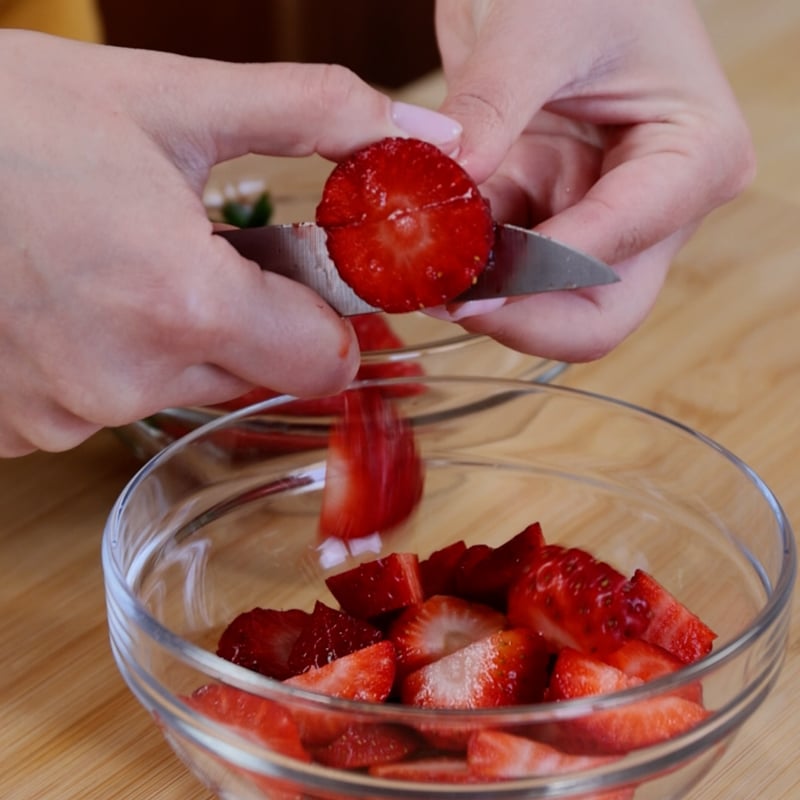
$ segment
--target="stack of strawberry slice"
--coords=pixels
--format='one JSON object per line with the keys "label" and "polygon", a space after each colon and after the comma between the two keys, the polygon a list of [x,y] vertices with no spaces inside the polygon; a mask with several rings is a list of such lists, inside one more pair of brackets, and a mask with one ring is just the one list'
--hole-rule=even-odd
{"label": "stack of strawberry slice", "polygon": [[[482,709],[555,702],[616,692],[673,672],[709,653],[716,634],[649,574],[638,569],[630,578],[581,549],[545,542],[540,526],[533,523],[498,547],[457,541],[423,558],[411,553],[393,553],[330,576],[326,583],[337,605],[318,602],[312,610],[255,608],[234,619],[220,637],[217,655],[292,686],[340,698],[434,709]],[[377,777],[445,782],[483,782],[542,774],[555,774],[601,765],[632,750],[657,743],[691,729],[707,717],[700,685],[690,685],[624,706],[522,732],[448,723],[446,714],[414,728],[383,723],[352,722],[349,716],[315,709],[273,708],[276,704],[223,686],[204,686],[188,702],[289,755],[343,769],[364,770]],[[264,725],[255,708],[261,702],[280,724]],[[621,800],[632,795],[629,790],[597,794],[595,800]]]}

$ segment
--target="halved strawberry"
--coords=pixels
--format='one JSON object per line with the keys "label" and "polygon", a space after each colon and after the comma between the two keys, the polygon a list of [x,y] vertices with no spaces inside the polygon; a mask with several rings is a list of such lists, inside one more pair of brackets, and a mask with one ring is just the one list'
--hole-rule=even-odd
{"label": "halved strawberry", "polygon": [[212,683],[200,687],[184,699],[187,704],[213,720],[236,728],[238,732],[264,745],[270,749],[305,762],[310,761],[310,756],[303,746],[297,725],[287,710],[277,703],[228,685]]}
{"label": "halved strawberry", "polygon": [[[694,727],[707,717],[708,713],[701,705],[674,694],[667,694],[628,704],[617,709],[593,712],[587,716],[564,721],[561,733],[574,746],[579,743],[590,752],[619,754],[669,739]],[[593,656],[565,646],[556,658],[547,692],[548,699],[557,701],[612,693],[643,684],[640,679],[627,676],[623,672]]]}
{"label": "halved strawberry", "polygon": [[354,539],[385,531],[405,520],[415,509],[421,497],[423,486],[423,471],[412,428],[397,413],[390,402],[373,388],[347,391],[344,396],[344,413],[331,432],[326,467],[326,476],[319,521],[320,535],[324,538]]}
{"label": "halved strawberry", "polygon": [[591,653],[605,654],[615,649],[627,640],[641,635],[648,623],[648,604],[638,595],[633,593],[626,577],[608,564],[598,560],[585,550],[550,544],[540,548],[521,577],[510,589],[508,599],[508,613],[510,624],[539,630],[555,651],[565,646]]}
{"label": "halved strawberry", "polygon": [[540,700],[547,680],[548,657],[540,637],[527,629],[520,628],[496,632],[457,650],[409,674],[401,685],[401,700],[408,705],[430,708],[476,709],[525,704]]}
{"label": "halved strawberry", "polygon": [[232,662],[278,680],[283,680],[296,673],[289,665],[290,654],[302,630],[310,618],[307,612],[297,609],[278,610],[259,608],[254,608],[235,617],[223,632],[217,645],[217,655]]}
{"label": "halved strawberry", "polygon": [[339,163],[328,177],[316,213],[316,222],[326,230],[328,251],[342,278],[367,302],[390,312],[405,312],[449,302],[470,287],[486,266],[494,242],[494,225],[487,201],[482,197],[476,184],[460,165],[433,145],[415,139],[387,138],[361,149]]}
{"label": "halved strawberry", "polygon": [[394,553],[385,557],[366,562],[348,570],[328,577],[325,583],[344,611],[362,619],[372,620],[421,602],[423,598],[418,557],[410,553]]}
{"label": "halved strawberry", "polygon": [[309,619],[301,631],[292,648],[288,658],[288,665],[293,674],[299,674],[313,668],[322,666],[336,659],[378,642],[383,638],[383,633],[376,627],[343,611],[331,608],[318,600]]}
{"label": "halved strawberry", "polygon": [[685,663],[690,663],[711,652],[716,633],[694,614],[690,611],[653,577],[642,570],[637,570],[631,579],[632,595],[649,607],[649,617],[646,627],[641,633],[641,638],[664,648]]}
{"label": "halved strawberry", "polygon": [[459,561],[467,549],[467,546],[463,540],[458,540],[430,554],[427,558],[420,560],[419,566],[424,595],[430,597],[439,594],[453,595],[455,591],[455,570]]}
{"label": "halved strawberry", "polygon": [[369,774],[375,777],[393,780],[433,783],[474,783],[482,780],[474,775],[464,759],[452,757],[427,757],[418,759],[389,764],[372,766],[369,770]]}
{"label": "halved strawberry", "polygon": [[[614,760],[614,756],[577,755],[564,752],[548,744],[513,734],[494,730],[477,731],[470,737],[467,750],[467,762],[472,772],[488,779],[510,779],[537,776],[559,775],[582,770],[594,769]],[[581,800],[628,800],[633,797],[633,788],[617,790],[581,796]]]}
{"label": "halved strawberry", "polygon": [[402,676],[443,657],[465,646],[506,628],[506,617],[494,609],[459,598],[443,595],[435,595],[420,604],[410,607],[395,620],[389,629],[388,636],[394,643],[397,653],[398,676]]}
{"label": "halved strawberry", "polygon": [[420,737],[409,728],[390,724],[369,724],[363,723],[350,725],[342,734],[328,744],[314,751],[313,756],[320,763],[340,769],[359,769],[376,765],[393,763],[403,760],[418,750],[422,743]]}

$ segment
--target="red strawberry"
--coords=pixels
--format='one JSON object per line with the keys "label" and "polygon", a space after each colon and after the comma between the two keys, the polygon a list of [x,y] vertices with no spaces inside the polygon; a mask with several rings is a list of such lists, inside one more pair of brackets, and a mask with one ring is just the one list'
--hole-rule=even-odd
{"label": "red strawberry", "polygon": [[373,766],[369,770],[369,774],[375,777],[393,780],[433,783],[476,783],[479,779],[472,773],[465,759],[445,757],[429,757],[416,760],[405,761],[397,763]]}
{"label": "red strawberry", "polygon": [[[620,754],[663,741],[686,731],[698,724],[708,716],[708,712],[698,704],[672,693],[630,703],[617,709],[594,712],[590,715],[563,722],[562,734],[573,744],[580,742],[592,752]],[[614,667],[592,656],[566,647],[557,655],[548,689],[548,699],[557,701],[612,693],[643,684],[638,678],[628,676]]]}
{"label": "red strawberry", "polygon": [[468,547],[462,539],[431,553],[426,559],[420,561],[419,566],[424,595],[428,597],[439,594],[454,594],[455,586],[454,576],[456,567]]}
{"label": "red strawberry", "polygon": [[183,699],[187,704],[211,719],[236,728],[241,733],[271,749],[302,761],[310,761],[310,757],[302,744],[297,726],[288,711],[275,702],[224,684],[205,684]]}
{"label": "red strawberry", "polygon": [[[645,682],[673,673],[685,666],[683,661],[657,645],[638,639],[631,639],[616,650],[605,656],[604,661],[630,676],[635,677]],[[698,703],[702,703],[702,688],[700,684],[691,684],[680,689],[676,694]]]}
{"label": "red strawberry", "polygon": [[[474,733],[469,740],[467,752],[467,762],[472,772],[487,779],[510,779],[537,776],[556,775],[599,767],[614,760],[615,756],[594,756],[569,754],[539,741],[499,731],[487,730]],[[633,789],[626,789],[581,796],[581,800],[628,800],[633,797]]]}
{"label": "red strawberry", "polygon": [[691,612],[649,574],[638,569],[631,578],[632,594],[649,607],[649,620],[640,637],[664,648],[685,663],[690,663],[707,654],[711,651],[716,634],[701,620]]}
{"label": "red strawberry", "polygon": [[318,600],[308,621],[301,631],[289,654],[288,665],[294,675],[304,672],[311,668],[318,667],[375,643],[383,638],[382,632],[372,625],[345,612],[331,608]]}
{"label": "red strawberry", "polygon": [[409,674],[402,683],[401,690],[402,701],[409,705],[431,708],[453,708],[472,709],[524,704],[540,700],[546,680],[547,656],[539,636],[526,629],[511,629],[497,632],[451,653]]}
{"label": "red strawberry", "polygon": [[358,769],[380,764],[386,764],[401,761],[419,749],[421,745],[421,739],[410,729],[395,725],[385,724],[356,724],[350,726],[339,736],[328,744],[314,751],[314,759],[327,766],[343,769]]}
{"label": "red strawberry", "polygon": [[218,642],[217,655],[239,665],[280,681],[296,673],[289,665],[290,653],[309,617],[308,613],[299,609],[277,610],[255,608],[237,616],[224,631]]}
{"label": "red strawberry", "polygon": [[[384,378],[416,377],[423,375],[423,369],[417,361],[402,357],[405,343],[391,328],[385,316],[377,313],[352,316],[350,320],[356,334],[362,355],[362,361],[355,378],[362,380]],[[422,385],[408,383],[401,386],[383,386],[380,391],[387,397],[416,394],[422,391]],[[376,351],[382,351],[385,356],[374,360],[370,354]],[[393,350],[393,357],[389,360],[384,354]]]}
{"label": "red strawberry", "polygon": [[628,639],[641,635],[648,623],[648,604],[634,593],[624,575],[582,549],[550,544],[540,548],[518,582],[511,587],[508,599],[508,617],[512,625],[529,627],[540,632],[555,650],[567,646],[587,652],[603,655],[615,649]]}
{"label": "red strawberry", "polygon": [[519,578],[532,561],[534,556],[544,545],[544,539],[539,522],[530,525],[498,547],[482,551],[480,544],[470,549],[471,556],[466,556],[457,568],[457,591],[461,596],[489,604],[501,610],[506,610],[508,592],[510,588]]}
{"label": "red strawberry", "polygon": [[402,676],[476,641],[504,629],[506,625],[505,616],[491,608],[459,598],[443,595],[435,595],[419,605],[410,607],[399,616],[390,627],[388,635],[395,645],[398,662],[398,674]]}
{"label": "red strawberry", "polygon": [[366,562],[342,573],[330,576],[326,580],[326,585],[345,611],[362,619],[375,619],[423,601],[423,593],[420,578],[418,556],[408,553],[395,553],[385,557]]}
{"label": "red strawberry", "polygon": [[326,230],[328,251],[342,278],[366,301],[387,311],[402,312],[445,303],[468,289],[487,264],[494,241],[494,226],[488,204],[463,168],[431,144],[412,139],[388,138],[375,143],[341,161],[328,177],[316,213],[316,222]]}
{"label": "red strawberry", "polygon": [[402,522],[413,512],[422,494],[423,472],[412,429],[395,411],[390,402],[374,389],[346,391],[344,415],[334,427],[330,437],[319,525],[322,538],[353,539],[384,531]]}

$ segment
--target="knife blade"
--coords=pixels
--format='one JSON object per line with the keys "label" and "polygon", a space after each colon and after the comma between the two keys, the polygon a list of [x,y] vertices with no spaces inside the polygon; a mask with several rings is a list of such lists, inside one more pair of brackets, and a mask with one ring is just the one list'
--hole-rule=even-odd
{"label": "knife blade", "polygon": [[[512,225],[497,224],[492,257],[474,285],[452,302],[530,294],[614,283],[620,278],[603,262],[535,232]],[[362,300],[342,279],[328,255],[324,230],[312,222],[299,223],[217,231],[243,256],[255,262],[263,269],[295,280],[313,289],[337,311],[346,316],[372,312],[380,310]]]}

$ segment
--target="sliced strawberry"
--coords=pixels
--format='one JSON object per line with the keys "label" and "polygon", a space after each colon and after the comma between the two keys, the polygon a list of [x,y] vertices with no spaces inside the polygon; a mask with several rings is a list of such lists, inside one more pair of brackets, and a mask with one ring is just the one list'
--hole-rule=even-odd
{"label": "sliced strawberry", "polygon": [[278,610],[255,608],[237,616],[222,633],[217,646],[217,655],[239,665],[281,681],[296,673],[289,665],[290,654],[302,630],[310,618],[307,612],[298,609]]}
{"label": "sliced strawberry", "polygon": [[[698,724],[708,716],[708,712],[699,704],[673,694],[669,694],[631,703],[617,709],[595,712],[584,717],[563,722],[563,735],[574,743],[579,742],[591,752],[620,754],[663,741],[686,731]],[[555,661],[548,690],[548,699],[557,701],[612,693],[643,684],[640,679],[627,676],[621,671],[595,657],[567,647],[562,649]]]}
{"label": "sliced strawberry", "polygon": [[[684,662],[663,648],[640,639],[631,639],[616,650],[605,656],[604,661],[630,676],[635,677],[645,682],[673,673],[685,666]],[[675,693],[697,703],[702,703],[702,688],[699,682],[682,687]]]}
{"label": "sliced strawberry", "polygon": [[640,636],[648,624],[648,605],[639,595],[632,593],[629,581],[620,572],[581,549],[551,544],[540,548],[519,580],[510,588],[508,600],[508,617],[512,625],[529,627],[540,632],[555,650],[567,646],[587,652],[603,655],[617,648],[628,639]]}
{"label": "sliced strawberry", "polygon": [[463,540],[459,540],[432,553],[426,558],[420,561],[419,566],[423,591],[426,598],[439,594],[451,595],[455,593],[455,580],[454,576],[457,565],[468,547]]}
{"label": "sliced strawberry", "polygon": [[288,665],[294,675],[325,664],[375,643],[383,638],[382,631],[365,621],[317,601],[313,611],[294,644],[288,658]]}
{"label": "sliced strawberry", "polygon": [[388,635],[395,645],[398,662],[398,675],[402,676],[422,667],[476,641],[504,629],[506,625],[505,615],[486,606],[446,595],[435,595],[419,605],[410,607],[399,616],[390,627]]}
{"label": "sliced strawberry", "polygon": [[369,769],[369,774],[375,777],[393,780],[433,783],[474,783],[480,780],[472,772],[464,759],[448,757],[430,757],[419,759],[374,766]]}
{"label": "sliced strawberry", "polygon": [[327,179],[315,221],[326,230],[328,251],[342,278],[366,301],[387,311],[402,312],[445,303],[468,289],[487,264],[494,241],[494,226],[488,204],[464,169],[433,145],[413,139],[389,138],[375,143],[355,153],[338,164]]}
{"label": "sliced strawberry", "polygon": [[632,595],[649,607],[649,617],[647,625],[640,635],[644,639],[665,649],[685,663],[690,663],[709,653],[717,634],[681,603],[653,577],[642,570],[637,570],[631,579]]}
{"label": "sliced strawberry", "polygon": [[421,740],[418,735],[408,728],[389,724],[355,724],[348,727],[341,735],[325,746],[317,749],[313,753],[315,760],[328,766],[343,769],[357,769],[401,761],[416,752],[421,747]]}
{"label": "sliced strawberry", "polygon": [[[557,775],[596,768],[614,760],[615,756],[595,756],[570,754],[542,742],[500,731],[487,730],[474,733],[470,738],[467,750],[467,762],[472,772],[488,779],[510,779],[537,776]],[[582,800],[628,800],[633,797],[633,789],[625,789],[580,796]]]}
{"label": "sliced strawberry", "polygon": [[326,580],[326,585],[345,611],[359,618],[371,620],[422,602],[423,596],[418,557],[410,553],[395,553],[382,558],[366,562],[342,573],[330,576]]}
{"label": "sliced strawberry", "polygon": [[477,556],[480,550],[472,551],[472,559],[464,558],[457,569],[457,591],[462,596],[492,605],[502,611],[506,610],[509,589],[520,577],[533,560],[534,555],[544,546],[544,539],[539,522],[531,524],[503,544],[486,552],[484,557]]}
{"label": "sliced strawberry", "polygon": [[540,637],[526,628],[500,631],[459,649],[409,674],[401,685],[401,697],[405,704],[429,708],[459,708],[466,709],[489,708],[530,703],[541,699],[547,676],[548,658]]}
{"label": "sliced strawberry", "polygon": [[331,432],[326,468],[326,477],[321,506],[319,528],[322,538],[354,539],[385,531],[402,522],[414,511],[421,497],[423,486],[423,470],[411,427],[396,413],[392,405],[376,389],[362,389],[345,392],[345,411]]}
{"label": "sliced strawberry", "polygon": [[187,704],[213,720],[234,727],[239,732],[273,750],[302,761],[311,761],[310,756],[302,744],[297,725],[288,711],[275,702],[224,684],[205,684],[183,699]]}

